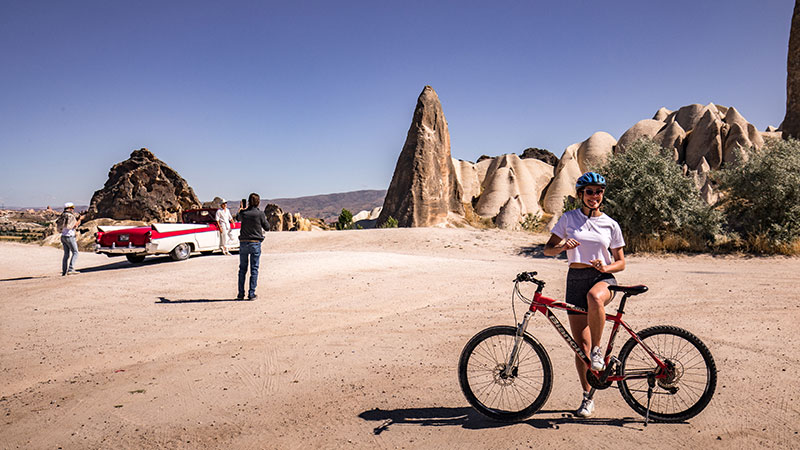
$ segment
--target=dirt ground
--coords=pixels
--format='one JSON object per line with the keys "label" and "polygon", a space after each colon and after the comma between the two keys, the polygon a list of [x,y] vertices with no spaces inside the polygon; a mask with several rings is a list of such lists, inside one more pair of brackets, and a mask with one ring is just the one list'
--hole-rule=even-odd
{"label": "dirt ground", "polygon": [[617,448],[800,448],[800,385],[795,374],[800,366],[800,258],[754,258],[725,256],[629,257],[626,270],[617,276],[621,284],[647,284],[651,291],[630,301],[625,320],[637,329],[660,324],[680,325],[702,338],[714,355],[719,373],[716,394],[707,409],[687,423],[642,425],[642,418],[625,404],[615,386],[596,395],[597,414],[588,420],[573,417],[581,396],[570,351],[553,328],[539,316],[529,329],[546,347],[554,364],[555,384],[545,408],[524,422],[509,425],[485,419],[469,407],[459,388],[456,370],[460,350],[471,336],[490,325],[511,324],[511,280],[519,271],[536,270],[547,281],[546,296],[563,297],[567,262],[540,256],[544,235],[452,229],[392,229],[269,234],[264,244],[257,301],[235,301],[237,256],[195,256],[181,263],[157,256],[135,266],[122,259],[81,252],[75,276],[60,277],[61,249],[0,242],[0,448]]}

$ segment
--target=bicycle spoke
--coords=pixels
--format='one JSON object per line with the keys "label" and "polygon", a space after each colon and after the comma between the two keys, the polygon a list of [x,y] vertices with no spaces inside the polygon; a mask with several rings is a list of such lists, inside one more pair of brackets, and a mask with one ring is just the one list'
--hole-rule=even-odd
{"label": "bicycle spoke", "polygon": [[620,353],[622,379],[619,383],[621,392],[626,401],[639,412],[643,414],[647,412],[647,394],[649,387],[647,379],[642,377],[651,373],[656,375],[650,402],[651,417],[661,420],[677,421],[695,415],[708,403],[716,382],[715,369],[710,355],[704,345],[694,336],[684,330],[673,327],[663,326],[651,328],[640,333],[639,338],[665,366],[660,368],[642,346],[632,340],[624,346]]}

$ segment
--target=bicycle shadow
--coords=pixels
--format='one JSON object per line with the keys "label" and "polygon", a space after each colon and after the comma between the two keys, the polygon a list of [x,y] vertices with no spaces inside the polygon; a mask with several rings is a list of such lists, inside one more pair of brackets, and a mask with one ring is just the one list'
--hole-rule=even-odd
{"label": "bicycle shadow", "polygon": [[[432,407],[428,408],[405,408],[390,410],[384,410],[377,408],[362,412],[359,417],[368,421],[382,422],[372,430],[375,435],[380,434],[394,424],[409,424],[423,426],[459,426],[466,429],[475,430],[497,428],[522,424],[526,424],[537,429],[559,429],[561,424],[575,424],[626,427],[643,431],[643,420],[639,418],[583,418],[575,417],[572,411],[564,410],[540,410],[534,417],[518,422],[501,422],[492,420],[483,416],[470,407]],[[561,417],[539,418],[535,417],[547,414],[559,414]],[[637,423],[640,427],[628,427]]]}

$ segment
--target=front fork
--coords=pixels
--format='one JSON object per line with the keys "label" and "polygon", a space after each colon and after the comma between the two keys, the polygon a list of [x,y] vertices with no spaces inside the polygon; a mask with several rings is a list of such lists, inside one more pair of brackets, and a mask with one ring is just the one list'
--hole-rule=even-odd
{"label": "front fork", "polygon": [[514,345],[510,354],[502,374],[504,378],[512,376],[513,370],[516,366],[518,362],[518,356],[523,337],[533,312],[529,310],[524,314],[522,322],[517,327]]}

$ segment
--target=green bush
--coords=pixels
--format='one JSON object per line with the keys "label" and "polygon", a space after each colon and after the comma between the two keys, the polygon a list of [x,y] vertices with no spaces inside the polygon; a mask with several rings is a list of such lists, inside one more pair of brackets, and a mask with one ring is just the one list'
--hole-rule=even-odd
{"label": "green bush", "polygon": [[752,150],[748,159],[723,170],[718,174],[720,188],[724,195],[721,205],[729,228],[747,241],[767,243],[767,248],[760,246],[760,250],[769,251],[769,247],[783,247],[800,239],[800,141],[793,139],[787,141],[779,140],[769,140],[762,150]]}
{"label": "green bush", "polygon": [[705,251],[721,230],[721,215],[703,201],[693,181],[684,175],[680,167],[672,160],[671,151],[667,151],[648,139],[639,139],[622,153],[611,156],[603,167],[596,169],[606,177],[608,183],[603,210],[620,224],[626,240],[626,248],[632,251],[664,251],[684,250]]}
{"label": "green bush", "polygon": [[398,228],[398,221],[394,218],[391,216],[389,216],[386,221],[383,224],[379,225],[379,228]]}
{"label": "green bush", "polygon": [[353,217],[352,213],[348,210],[343,208],[338,218],[338,220],[335,226],[337,230],[348,230],[353,229]]}
{"label": "green bush", "polygon": [[537,214],[529,213],[524,216],[522,221],[520,223],[521,228],[526,231],[531,232],[541,232],[545,231],[546,222],[543,219],[542,214]]}
{"label": "green bush", "polygon": [[582,202],[578,199],[570,195],[565,197],[564,198],[562,212],[563,213],[582,207]]}

